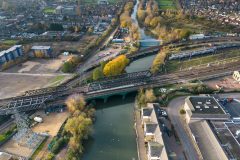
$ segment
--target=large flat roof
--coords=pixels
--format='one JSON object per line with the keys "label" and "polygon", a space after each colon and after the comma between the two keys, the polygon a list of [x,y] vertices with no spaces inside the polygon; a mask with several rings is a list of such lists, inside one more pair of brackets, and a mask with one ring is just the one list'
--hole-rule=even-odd
{"label": "large flat roof", "polygon": [[221,106],[214,97],[206,96],[191,96],[186,99],[186,101],[190,107],[193,114],[225,114],[225,113]]}
{"label": "large flat roof", "polygon": [[0,52],[0,56],[4,55],[6,53],[16,50],[16,48],[22,47],[22,45],[15,45],[10,48],[6,50],[4,50]]}
{"label": "large flat roof", "polygon": [[32,46],[31,50],[32,49],[37,49],[35,50],[46,49],[50,49],[52,47],[50,46]]}

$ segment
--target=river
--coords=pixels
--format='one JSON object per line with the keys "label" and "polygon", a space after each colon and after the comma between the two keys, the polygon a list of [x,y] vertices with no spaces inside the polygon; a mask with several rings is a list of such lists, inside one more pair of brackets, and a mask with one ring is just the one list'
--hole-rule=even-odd
{"label": "river", "polygon": [[94,131],[92,137],[87,142],[85,149],[85,153],[83,159],[84,160],[137,160],[137,153],[136,136],[134,128],[134,118],[133,114],[135,94],[129,94],[124,101],[121,96],[114,96],[109,99],[107,103],[105,103],[101,100],[96,101],[96,121],[94,124]]}
{"label": "river", "polygon": [[[114,96],[109,98],[107,104],[100,100],[96,101],[96,121],[94,124],[93,129],[94,131],[90,139],[86,142],[85,147],[85,152],[82,160],[136,160],[138,159],[137,152],[136,136],[134,128],[134,118],[133,114],[135,94],[130,94],[124,100],[120,97]],[[127,73],[141,71],[149,69],[155,56],[156,55],[152,55],[132,62],[126,69]],[[138,22],[136,18],[137,13],[137,9],[139,1],[137,0],[137,3],[135,4],[133,12],[131,16],[133,22],[138,26],[139,26]],[[141,39],[153,39],[153,37],[147,35],[144,31],[144,29],[139,27],[139,30],[141,35]]]}

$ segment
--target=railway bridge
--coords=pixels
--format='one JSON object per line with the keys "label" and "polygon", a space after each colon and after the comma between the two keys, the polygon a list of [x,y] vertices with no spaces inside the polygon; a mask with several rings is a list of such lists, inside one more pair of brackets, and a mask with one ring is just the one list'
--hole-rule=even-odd
{"label": "railway bridge", "polygon": [[[44,108],[50,107],[56,105],[63,104],[66,97],[72,94],[78,93],[84,95],[87,100],[91,100],[97,98],[101,98],[106,101],[110,96],[115,95],[121,95],[125,97],[127,93],[139,90],[139,88],[143,88],[158,87],[163,86],[169,84],[184,83],[191,80],[198,79],[203,80],[231,74],[235,70],[240,70],[240,60],[229,64],[221,65],[217,65],[209,67],[202,68],[190,70],[186,70],[179,72],[170,74],[156,75],[152,75],[149,71],[145,71],[126,74],[109,78],[106,78],[100,81],[76,87],[72,87],[67,85],[56,87],[30,91],[26,92],[26,94],[21,96],[5,99],[0,100],[0,115],[12,114],[17,111],[22,112]],[[76,79],[73,80],[76,81]]]}

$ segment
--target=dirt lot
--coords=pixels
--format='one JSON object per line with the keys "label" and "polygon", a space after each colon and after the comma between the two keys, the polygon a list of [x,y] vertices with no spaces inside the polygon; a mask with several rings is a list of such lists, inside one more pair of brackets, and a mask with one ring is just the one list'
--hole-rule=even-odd
{"label": "dirt lot", "polygon": [[[23,94],[25,91],[29,90],[36,89],[49,86],[56,80],[57,81],[59,76],[55,74],[42,75],[18,74],[10,74],[0,73],[0,99],[6,98]],[[72,76],[65,76],[60,78],[64,79],[63,80],[70,78]]]}
{"label": "dirt lot", "polygon": [[229,76],[225,77],[219,78],[213,80],[205,81],[203,82],[207,85],[212,88],[217,89],[218,89],[216,85],[218,85],[220,87],[224,87],[222,88],[226,91],[229,91],[233,90],[240,89],[240,84],[235,81],[232,77],[233,76]]}
{"label": "dirt lot", "polygon": [[51,141],[54,136],[56,136],[60,128],[66,119],[68,118],[69,114],[69,113],[65,111],[66,112],[58,113],[50,113],[48,116],[42,112],[38,111],[40,112],[35,113],[35,115],[40,115],[43,119],[43,123],[37,124],[37,125],[33,127],[33,131],[37,133],[43,133],[41,132],[47,133],[50,135],[48,139],[43,148],[36,157],[35,159],[39,160],[43,158],[48,152],[48,145]]}
{"label": "dirt lot", "polygon": [[15,73],[53,73],[60,72],[60,69],[64,62],[69,58],[70,58],[70,55],[68,56],[61,55],[57,58],[51,59],[35,59],[29,60],[19,65],[14,66],[4,72]]}
{"label": "dirt lot", "polygon": [[41,115],[39,116],[43,118],[43,123],[37,124],[37,125],[33,127],[33,131],[37,133],[43,133],[41,132],[48,133],[51,137],[56,136],[60,128],[65,120],[66,120],[69,115],[69,113],[65,111],[66,112],[58,113],[51,113],[48,115],[46,115],[43,111],[39,111],[34,114],[36,115]]}

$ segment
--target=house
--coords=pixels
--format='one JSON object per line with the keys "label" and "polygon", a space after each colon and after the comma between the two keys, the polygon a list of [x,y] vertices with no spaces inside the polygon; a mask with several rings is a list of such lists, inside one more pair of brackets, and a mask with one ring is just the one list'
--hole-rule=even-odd
{"label": "house", "polygon": [[147,108],[142,108],[141,111],[142,124],[144,124],[144,122],[149,122],[151,119],[151,115],[153,111],[153,108],[149,108],[145,107]]}
{"label": "house", "polygon": [[155,133],[158,126],[158,124],[151,122],[145,122],[144,125],[144,131],[145,141],[147,142],[155,140]]}
{"label": "house", "polygon": [[161,144],[157,142],[150,142],[148,143],[148,147],[147,151],[148,149],[148,155],[147,153],[148,160],[166,160],[165,158],[166,155],[161,154],[164,152],[164,145]]}
{"label": "house", "polygon": [[234,71],[233,76],[233,77],[236,81],[240,83],[240,71]]}
{"label": "house", "polygon": [[148,102],[147,107],[141,109],[141,116],[144,132],[144,139],[147,144],[148,144],[148,148],[147,152],[148,160],[168,160],[168,157],[165,146],[163,141],[162,132],[161,132],[157,117],[156,110],[158,109],[159,105],[155,103],[149,103]]}

